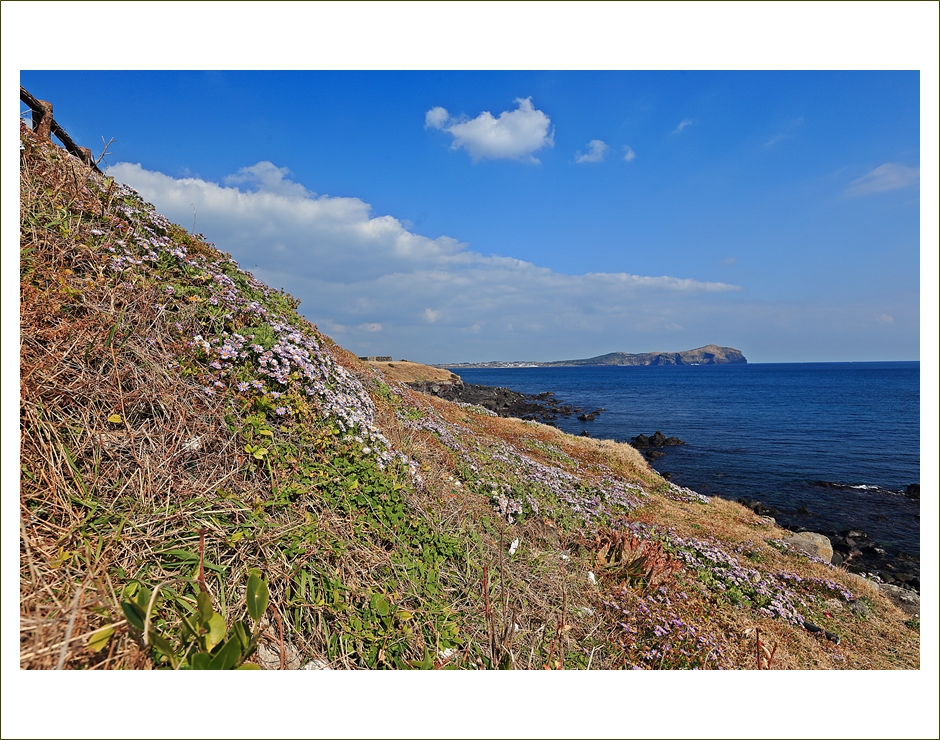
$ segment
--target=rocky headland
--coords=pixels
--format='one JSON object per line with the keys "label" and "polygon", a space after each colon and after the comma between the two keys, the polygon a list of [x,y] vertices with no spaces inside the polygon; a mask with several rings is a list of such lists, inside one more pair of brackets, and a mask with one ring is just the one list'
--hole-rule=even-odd
{"label": "rocky headland", "polygon": [[747,360],[741,350],[710,344],[699,348],[677,352],[630,353],[619,351],[584,359],[564,360],[547,362],[497,361],[478,363],[463,363],[443,364],[438,367],[447,368],[490,368],[535,367],[590,366],[654,366],[746,364]]}

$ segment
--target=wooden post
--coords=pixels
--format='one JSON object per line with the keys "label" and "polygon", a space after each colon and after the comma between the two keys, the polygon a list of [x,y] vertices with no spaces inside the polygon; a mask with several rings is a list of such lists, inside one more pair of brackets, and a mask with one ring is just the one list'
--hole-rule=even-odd
{"label": "wooden post", "polygon": [[40,110],[33,109],[32,116],[32,128],[42,139],[49,140],[52,134],[53,118],[53,106],[49,101],[38,100]]}

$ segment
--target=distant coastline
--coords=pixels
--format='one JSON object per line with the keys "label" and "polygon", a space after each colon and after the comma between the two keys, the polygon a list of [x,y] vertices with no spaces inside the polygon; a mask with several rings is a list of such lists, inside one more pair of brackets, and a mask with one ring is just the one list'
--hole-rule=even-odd
{"label": "distant coastline", "polygon": [[613,352],[591,358],[545,362],[519,361],[497,361],[474,363],[446,363],[433,366],[443,368],[519,368],[581,366],[666,366],[691,365],[746,364],[747,360],[742,352],[738,349],[710,344],[703,347],[679,352],[655,352],[641,353]]}

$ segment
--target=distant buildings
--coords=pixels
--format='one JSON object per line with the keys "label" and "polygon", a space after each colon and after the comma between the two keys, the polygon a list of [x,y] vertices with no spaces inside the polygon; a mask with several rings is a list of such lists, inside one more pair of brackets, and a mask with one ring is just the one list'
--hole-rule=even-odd
{"label": "distant buildings", "polygon": [[392,356],[360,356],[358,359],[365,361],[376,362],[392,362]]}

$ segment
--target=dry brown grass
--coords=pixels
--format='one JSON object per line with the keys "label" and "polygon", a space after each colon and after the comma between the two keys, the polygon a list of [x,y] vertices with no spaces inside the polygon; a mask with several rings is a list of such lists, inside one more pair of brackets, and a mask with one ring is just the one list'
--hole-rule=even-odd
{"label": "dry brown grass", "polygon": [[380,371],[387,381],[407,383],[425,381],[434,382],[451,383],[460,378],[446,369],[432,367],[418,363],[403,360],[394,362],[371,362],[365,363]]}

